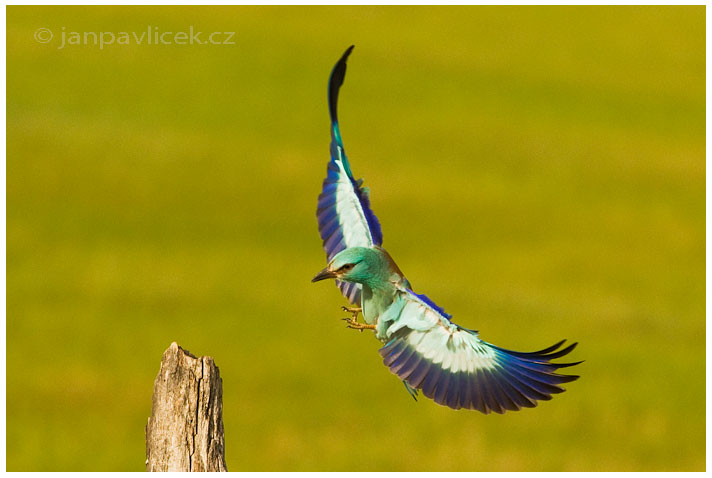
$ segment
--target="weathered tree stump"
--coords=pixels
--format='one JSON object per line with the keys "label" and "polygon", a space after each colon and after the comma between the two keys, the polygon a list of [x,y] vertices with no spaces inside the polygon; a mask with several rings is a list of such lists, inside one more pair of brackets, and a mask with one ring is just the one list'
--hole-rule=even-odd
{"label": "weathered tree stump", "polygon": [[224,431],[222,415],[222,383],[218,368],[211,357],[197,358],[173,342],[163,355],[160,370],[154,384],[152,411],[146,427],[146,463],[147,471],[227,471],[224,454]]}

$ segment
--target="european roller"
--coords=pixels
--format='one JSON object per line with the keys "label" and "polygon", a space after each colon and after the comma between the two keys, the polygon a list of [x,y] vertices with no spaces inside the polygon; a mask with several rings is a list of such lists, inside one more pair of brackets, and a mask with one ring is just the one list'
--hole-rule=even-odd
{"label": "european roller", "polygon": [[[336,64],[329,79],[328,96],[331,124],[331,157],[317,207],[318,227],[329,264],[311,280],[335,279],[343,295],[355,306],[342,308],[353,315],[346,320],[349,328],[360,330],[370,329],[383,344],[379,351],[385,365],[401,380],[415,399],[419,390],[437,403],[455,409],[476,409],[485,414],[536,406],[538,400],[550,400],[553,395],[564,391],[560,384],[576,380],[579,376],[556,373],[560,369],[581,363],[553,363],[552,360],[565,356],[575,348],[576,343],[563,347],[565,340],[535,352],[515,352],[480,340],[478,332],[455,324],[444,310],[424,295],[416,293],[408,280],[382,245],[383,239],[380,224],[371,208],[368,189],[362,186],[363,181],[354,179],[343,145],[337,117],[338,94],[346,73],[346,61],[352,50],[352,45]],[[365,323],[358,322],[359,311]]]}

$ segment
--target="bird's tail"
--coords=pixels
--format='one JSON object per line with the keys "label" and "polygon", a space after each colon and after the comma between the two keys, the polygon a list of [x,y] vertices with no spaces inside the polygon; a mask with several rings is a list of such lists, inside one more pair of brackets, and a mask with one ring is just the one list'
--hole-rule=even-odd
{"label": "bird's tail", "polygon": [[417,389],[410,386],[407,382],[408,381],[403,380],[403,383],[405,387],[408,392],[417,403],[418,392]]}

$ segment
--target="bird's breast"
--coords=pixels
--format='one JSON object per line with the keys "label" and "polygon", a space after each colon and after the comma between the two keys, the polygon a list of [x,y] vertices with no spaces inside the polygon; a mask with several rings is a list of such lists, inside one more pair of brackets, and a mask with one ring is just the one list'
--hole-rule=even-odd
{"label": "bird's breast", "polygon": [[385,290],[373,289],[367,285],[363,285],[362,292],[362,312],[365,323],[372,325],[377,323],[380,316],[390,307],[394,300],[395,296],[395,290]]}
{"label": "bird's breast", "polygon": [[367,324],[372,325],[376,323],[379,315],[373,299],[373,292],[371,288],[363,284],[361,295],[362,305],[362,313],[364,320]]}

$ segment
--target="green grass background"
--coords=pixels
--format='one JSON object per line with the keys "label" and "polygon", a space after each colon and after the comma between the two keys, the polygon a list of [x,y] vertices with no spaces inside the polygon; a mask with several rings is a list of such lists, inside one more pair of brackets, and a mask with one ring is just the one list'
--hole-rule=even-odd
{"label": "green grass background", "polygon": [[[144,428],[151,406],[152,386],[163,351],[175,340],[195,354],[213,356],[223,376],[227,463],[230,470],[705,470],[705,6],[690,7],[500,8],[272,7],[259,8],[7,7],[7,470],[143,470],[145,457]],[[328,157],[327,79],[332,65],[352,42],[356,44],[339,105],[342,131],[355,174],[366,179],[387,247],[413,284],[486,340],[507,348],[533,351],[564,337],[581,342],[571,359],[587,361],[575,369],[583,377],[549,403],[502,416],[450,410],[425,399],[416,404],[380,362],[374,337],[343,328],[340,293],[330,284],[308,282],[326,264],[316,227],[315,208]],[[124,45],[59,47],[61,31],[187,31],[191,25],[202,32],[235,31],[235,45]],[[56,35],[48,45],[35,42],[33,33],[47,27]]]}

